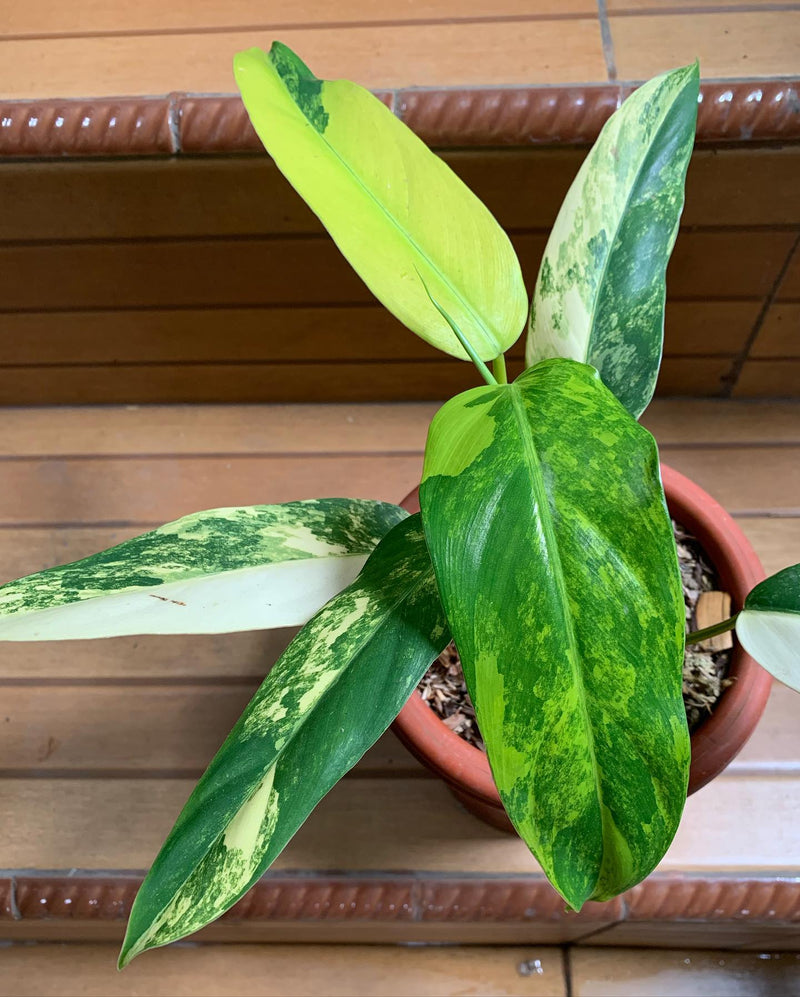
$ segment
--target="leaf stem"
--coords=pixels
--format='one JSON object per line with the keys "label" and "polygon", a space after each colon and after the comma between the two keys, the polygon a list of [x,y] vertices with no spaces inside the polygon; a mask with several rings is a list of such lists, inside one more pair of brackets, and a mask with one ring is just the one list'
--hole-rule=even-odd
{"label": "leaf stem", "polygon": [[689,633],[686,638],[686,644],[696,644],[733,629],[739,613],[723,621],[700,630]]}
{"label": "leaf stem", "polygon": [[501,354],[491,362],[494,376],[498,384],[506,384],[508,383],[505,359],[505,354]]}
{"label": "leaf stem", "polygon": [[421,274],[417,271],[418,276],[429,299],[442,317],[446,321],[479,372],[488,385],[497,385],[497,380],[477,354],[472,345],[445,310],[431,294]]}

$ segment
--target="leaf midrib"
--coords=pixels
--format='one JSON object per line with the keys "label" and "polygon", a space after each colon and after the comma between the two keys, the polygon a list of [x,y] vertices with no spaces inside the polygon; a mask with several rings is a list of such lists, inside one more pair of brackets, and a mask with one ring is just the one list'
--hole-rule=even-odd
{"label": "leaf midrib", "polygon": [[[464,297],[462,292],[454,286],[433,260],[423,250],[411,234],[383,204],[353,167],[344,159],[323,133],[319,132],[300,107],[292,98],[299,114],[364,193],[370,198],[386,218],[409,243],[418,255],[430,268],[461,304],[464,309],[482,331],[488,342],[492,343],[496,351],[495,356],[499,355],[502,351],[500,343],[473,307]],[[322,80],[323,86],[330,86],[332,81]],[[280,72],[275,71],[285,88]]]}
{"label": "leaf midrib", "polygon": [[[599,817],[601,821],[603,858],[605,856],[606,818],[604,810],[594,734],[591,723],[585,686],[578,662],[580,658],[573,620],[567,608],[569,601],[564,569],[550,511],[550,504],[539,457],[530,429],[528,417],[520,390],[515,383],[509,386],[513,416],[517,426],[522,447],[523,461],[528,471],[533,494],[537,498],[540,511],[540,519],[547,548],[551,555],[550,574],[556,586],[567,636],[568,655],[586,732],[589,752],[592,762]],[[599,881],[603,863],[601,858],[593,891]]]}

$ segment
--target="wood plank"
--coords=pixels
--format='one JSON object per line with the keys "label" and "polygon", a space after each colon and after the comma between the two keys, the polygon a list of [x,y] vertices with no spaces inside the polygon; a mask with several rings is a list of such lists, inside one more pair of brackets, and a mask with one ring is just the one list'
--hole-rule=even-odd
{"label": "wood plank", "polygon": [[800,518],[773,518],[747,517],[739,520],[739,525],[756,550],[768,575],[800,562]]}
{"label": "wood plank", "polygon": [[[120,406],[97,408],[5,408],[0,423],[0,456],[48,456],[160,454],[261,454],[422,452],[429,424],[439,405],[433,403],[335,405],[301,404],[288,405]],[[768,431],[765,411],[763,421],[748,416],[735,420],[735,413],[752,410],[746,403],[729,406],[739,434],[746,425],[764,426],[764,433],[789,433],[795,422],[795,408],[777,405]],[[703,413],[709,425],[724,427],[728,424],[727,410],[715,409],[713,414]],[[660,417],[664,427],[682,419],[677,412]],[[687,427],[692,424],[691,409],[687,414]],[[657,402],[650,412],[660,412]]]}
{"label": "wood plank", "polygon": [[784,264],[797,236],[791,232],[752,230],[721,230],[715,231],[683,231],[677,240],[667,274],[668,293],[673,298],[694,297],[706,300],[710,298],[730,298],[734,289],[738,297],[758,297],[770,292]]}
{"label": "wood plank", "polygon": [[688,399],[655,399],[644,413],[641,422],[655,435],[661,447],[687,444],[726,445],[737,444],[800,443],[800,402],[768,401],[770,402]]}
{"label": "wood plank", "polygon": [[749,355],[751,358],[800,357],[800,303],[775,303],[769,309]]}
{"label": "wood plank", "polygon": [[[255,679],[251,685],[219,686],[181,685],[124,686],[53,686],[47,684],[3,687],[2,724],[0,728],[0,769],[4,776],[48,775],[77,777],[166,775],[198,779],[247,704],[258,683]],[[731,775],[792,775],[800,778],[800,732],[796,720],[798,708],[797,693],[776,682],[763,719],[749,742],[727,771]],[[353,772],[357,776],[407,777],[411,775],[433,778],[389,731],[369,750]]]}
{"label": "wood plank", "polygon": [[[80,997],[132,997],[143,994],[156,997],[307,997],[369,994],[378,997],[441,997],[478,993],[486,996],[513,994],[525,997],[560,997],[566,993],[560,949],[539,947],[403,948],[391,945],[241,945],[173,946],[149,953],[119,974],[116,969],[117,946],[110,944],[71,945],[41,943],[34,946],[17,945],[3,950],[0,959],[4,980],[12,989],[2,991],[15,997],[47,997],[64,994],[64,981],[70,980],[80,987]],[[522,975],[517,967],[536,957],[537,972]]]}
{"label": "wood plank", "polygon": [[309,460],[301,456],[241,457],[110,459],[100,462],[82,458],[71,460],[9,459],[2,468],[3,487],[0,491],[0,523],[146,523],[166,522],[198,509],[285,501],[327,495],[341,495],[399,501],[417,484],[421,473],[421,455],[347,456],[323,454]]}
{"label": "wood plank", "polygon": [[211,235],[319,234],[323,226],[266,155],[162,159],[157,157],[3,163],[3,175],[8,207],[0,221],[0,240],[103,239],[149,237],[193,237]]}
{"label": "wood plank", "polygon": [[[581,947],[570,953],[573,994],[577,997],[594,997],[611,992],[617,997],[640,997],[644,994],[667,993],[674,997],[691,997],[698,994],[790,994],[795,988],[792,982],[797,964],[794,959],[781,962],[780,956],[761,958],[755,953],[730,952],[724,950],[742,943],[749,937],[746,924],[737,925],[727,936],[723,935],[703,937],[704,926],[684,924],[679,932],[669,931],[671,950],[616,949]],[[620,945],[648,945],[647,936],[640,930],[628,931],[628,924],[610,929]],[[650,928],[650,944],[666,944],[658,937],[661,924],[652,924]],[[688,942],[692,929],[695,933],[695,943],[686,948],[681,946],[680,933]],[[718,945],[722,951],[710,951],[712,944]],[[699,945],[706,947],[705,951],[696,951]]]}
{"label": "wood plank", "polygon": [[800,302],[800,244],[795,249],[791,259],[790,264],[780,285],[778,293],[778,298],[781,302],[787,300]]}
{"label": "wood plank", "polygon": [[[71,686],[42,684],[3,687],[0,733],[0,769],[5,775],[46,774],[86,777],[154,774],[199,778],[247,705],[260,682],[229,686],[169,685],[165,674],[162,685],[140,686]],[[390,732],[383,736],[358,765],[357,773],[390,776],[397,774],[430,776]],[[266,673],[271,662],[264,660],[262,670]]]}
{"label": "wood plank", "polygon": [[679,447],[672,448],[663,455],[665,462],[694,480],[714,497],[731,513],[757,513],[765,511],[795,516],[800,515],[800,448],[788,447],[741,447],[734,450],[724,448],[700,447],[688,449]]}
{"label": "wood plank", "polygon": [[737,398],[760,398],[772,396],[784,398],[800,397],[800,358],[792,358],[778,360],[758,359],[748,360],[745,364],[734,388],[733,395]]}
{"label": "wood plank", "polygon": [[[111,405],[125,403],[138,405],[304,403],[315,399],[318,403],[401,402],[442,400],[483,382],[469,363],[448,359],[427,361],[305,362],[262,363],[254,361],[239,363],[104,364],[0,367],[0,405]],[[722,397],[734,363],[732,357],[664,357],[656,390],[661,396]],[[745,368],[743,381],[735,393],[741,397],[797,397],[796,362],[751,361]],[[523,370],[522,358],[512,356],[508,365],[509,377],[516,377]]]}
{"label": "wood plank", "polygon": [[[607,79],[597,16],[569,21],[570,45],[563,45],[564,21],[535,19],[527,21],[351,27],[346,31],[327,27],[281,28],[280,39],[300,54],[319,76],[327,79],[350,78],[370,88],[582,82]],[[3,73],[0,79],[0,96],[7,99],[140,95],[161,95],[175,91],[198,93],[230,93],[235,90],[230,61],[236,51],[256,45],[268,48],[276,34],[273,30],[249,29],[237,31],[192,32],[169,34],[13,40],[3,42]]]}
{"label": "wood plank", "polygon": [[[444,355],[410,331],[379,304],[358,307],[313,307],[156,310],[143,312],[112,310],[58,313],[19,313],[0,316],[0,345],[3,365],[166,363],[202,363],[302,361],[329,361],[401,359],[442,360]],[[521,357],[525,344],[521,339],[512,354]]]}
{"label": "wood plank", "polygon": [[333,12],[326,0],[305,0],[292,6],[290,17],[255,0],[235,0],[222,6],[210,0],[198,0],[194,3],[174,3],[166,6],[154,0],[144,0],[136,5],[121,6],[108,0],[82,0],[78,7],[66,7],[51,0],[34,0],[29,4],[10,9],[0,29],[0,37],[26,35],[41,37],[111,33],[159,33],[235,28],[279,30],[285,21],[294,26],[302,25],[313,26],[333,22],[341,26],[378,22],[457,20],[545,17],[561,14],[595,14],[592,0],[472,0],[460,3],[456,13],[448,0],[406,0],[401,9],[391,0],[339,0]]}
{"label": "wood plank", "polygon": [[251,681],[254,685],[262,680],[269,667],[283,651],[294,633],[290,628],[278,630],[216,635],[139,636],[98,640],[57,642],[7,643],[3,645],[0,672],[3,681],[13,680],[53,682],[54,687],[76,680],[82,684],[103,683],[159,682],[170,683],[209,681],[233,683]]}
{"label": "wood plank", "polygon": [[800,700],[797,692],[775,681],[764,714],[751,738],[726,770],[726,775],[768,776],[787,775],[800,776],[800,727],[797,722]]}
{"label": "wood plank", "polygon": [[744,347],[761,309],[761,301],[666,301],[664,353],[666,357],[685,356],[735,355]]}
{"label": "wood plank", "polygon": [[[539,867],[522,842],[512,835],[490,828],[462,809],[439,779],[344,779],[327,795],[276,862],[274,869],[304,871],[325,870],[469,872],[499,875],[538,873]],[[194,785],[190,779],[12,779],[0,779],[0,803],[5,818],[0,827],[0,852],[7,869],[99,869],[141,871],[148,867]],[[790,873],[797,863],[796,827],[800,818],[800,780],[792,776],[735,776],[722,776],[689,799],[677,837],[659,868],[660,872],[700,870],[717,871],[747,870],[750,874]]]}
{"label": "wood plank", "polygon": [[[277,240],[233,240],[146,242],[6,247],[0,250],[0,258],[9,277],[3,306],[8,310],[22,308],[38,311],[44,309],[247,305],[293,303],[364,302],[374,300],[329,239],[289,238]],[[729,297],[732,286],[743,296],[758,296],[770,288],[791,244],[791,233],[782,232],[684,232],[678,242],[669,273],[669,290],[674,297]],[[512,239],[532,285],[545,240],[544,235],[522,233]],[[317,275],[313,285],[298,284],[299,274],[311,271]],[[43,272],[49,277],[44,287],[40,278]]]}
{"label": "wood plank", "polygon": [[[266,155],[248,156],[48,161],[3,164],[5,207],[0,222],[0,240],[40,240],[318,234],[324,229]],[[777,148],[698,149],[694,153],[688,174],[683,226],[782,225],[800,222],[800,194],[794,181],[799,169],[800,147]],[[565,148],[446,150],[441,156],[482,200],[506,229],[550,228],[568,188],[586,154],[586,149]]]}
{"label": "wood plank", "polygon": [[788,9],[781,11],[769,10],[704,13],[693,12],[690,17],[648,15],[635,17],[609,16],[609,22],[619,79],[638,81],[699,58],[703,74],[708,79],[795,75],[800,63],[800,10]]}
{"label": "wood plank", "polygon": [[[696,13],[698,8],[733,7],[745,7],[752,8],[758,6],[759,0],[670,0],[669,9],[677,14],[683,12]],[[637,13],[641,11],[663,11],[665,5],[663,0],[606,0],[606,7],[609,12],[614,14]],[[785,0],[779,0],[770,3],[770,7],[792,6]]]}
{"label": "wood plank", "polygon": [[[440,359],[443,355],[406,328],[378,303],[373,306],[202,309],[116,310],[12,313],[0,316],[0,365],[97,364],[258,361],[331,361],[393,359]],[[666,314],[665,354],[670,355],[733,355],[743,347],[762,305],[757,301],[668,302]],[[509,350],[509,356],[523,356],[525,335]]]}
{"label": "wood plank", "polygon": [[[171,520],[200,508],[275,502],[325,495],[348,495],[396,502],[411,490],[421,473],[421,456],[388,455],[381,457],[325,455],[309,460],[299,457],[178,458],[110,458],[99,462],[83,458],[71,460],[9,459],[2,468],[4,488],[0,492],[0,524],[154,524]],[[664,459],[714,494],[732,513],[766,511],[800,515],[800,447],[743,447],[734,454],[727,448],[675,446]]]}
{"label": "wood plank", "polygon": [[[7,246],[0,249],[0,264],[6,274],[2,307],[5,311],[92,308],[225,306],[351,304],[375,300],[329,238],[313,238],[180,240]],[[546,240],[542,234],[526,234],[514,239],[522,262],[535,273]]]}
{"label": "wood plank", "polygon": [[[438,406],[435,402],[343,405],[129,406],[58,408],[5,408],[0,426],[0,456],[105,456],[163,454],[365,453],[422,452],[429,424]],[[664,447],[677,444],[800,443],[800,403],[687,399],[655,399],[641,420]]]}
{"label": "wood plank", "polygon": [[[84,365],[0,368],[0,405],[151,404],[262,403],[327,402],[399,402],[444,399],[483,382],[473,366],[467,361],[440,359],[429,361],[413,361],[346,363],[316,362],[201,364]],[[509,363],[509,376],[515,376],[523,370],[521,359]]]}
{"label": "wood plank", "polygon": [[[724,392],[727,378],[732,368],[732,357],[688,357],[678,358],[665,356],[662,361],[656,388],[657,394],[666,396],[721,397]],[[3,377],[0,373],[0,384]]]}
{"label": "wood plank", "polygon": [[[0,246],[0,263],[6,276],[2,305],[4,311],[231,306],[350,304],[375,301],[330,240],[307,237],[146,241]],[[730,300],[734,288],[738,298],[761,297],[771,289],[795,239],[791,231],[722,230],[714,231],[685,231],[678,239],[667,276],[670,297]],[[546,238],[541,232],[521,233],[512,236],[529,288],[533,285]],[[313,272],[313,283],[305,277]]]}
{"label": "wood plank", "polygon": [[686,181],[686,203],[682,218],[683,225],[784,225],[800,223],[800,193],[795,179],[800,169],[800,146],[752,148],[745,143],[741,146],[709,150],[696,150],[692,157]]}
{"label": "wood plank", "polygon": [[[232,454],[367,453],[422,452],[429,423],[438,407],[436,403],[391,403],[387,404],[321,405],[115,406],[91,408],[5,408],[0,423],[0,456],[108,456],[166,454]],[[641,420],[662,445],[800,443],[800,402],[771,402],[686,399],[655,399]]]}

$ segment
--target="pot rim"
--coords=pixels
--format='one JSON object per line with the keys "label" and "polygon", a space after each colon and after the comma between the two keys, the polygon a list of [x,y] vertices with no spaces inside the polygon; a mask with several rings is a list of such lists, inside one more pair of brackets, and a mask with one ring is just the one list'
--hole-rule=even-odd
{"label": "pot rim", "polygon": [[[758,556],[738,525],[722,506],[698,485],[662,462],[661,473],[670,515],[694,534],[710,558],[726,591],[730,592],[733,612],[740,609],[749,590],[766,576]],[[704,786],[726,767],[748,740],[765,708],[772,681],[771,676],[746,653],[735,637],[728,675],[736,680],[723,693],[709,718],[692,732],[689,795]],[[415,690],[393,724],[393,729],[403,743],[444,779],[456,785],[460,792],[497,807],[502,807],[486,754],[464,740],[445,725]],[[410,512],[419,511],[418,488],[401,503]]]}

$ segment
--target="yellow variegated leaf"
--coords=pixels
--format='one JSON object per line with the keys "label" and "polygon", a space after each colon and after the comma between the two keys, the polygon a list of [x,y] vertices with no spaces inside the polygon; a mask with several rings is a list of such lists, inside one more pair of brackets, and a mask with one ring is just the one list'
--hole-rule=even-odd
{"label": "yellow variegated leaf", "polygon": [[352,82],[319,80],[291,50],[276,41],[268,54],[256,48],[236,55],[234,66],[236,79],[252,123],[276,164],[321,220],[349,262],[380,301],[417,335],[445,352],[465,360],[468,354],[429,297],[433,296],[482,360],[494,359],[517,340],[525,321],[527,298],[518,261],[510,241],[488,210],[439,157],[433,154],[380,100]]}

